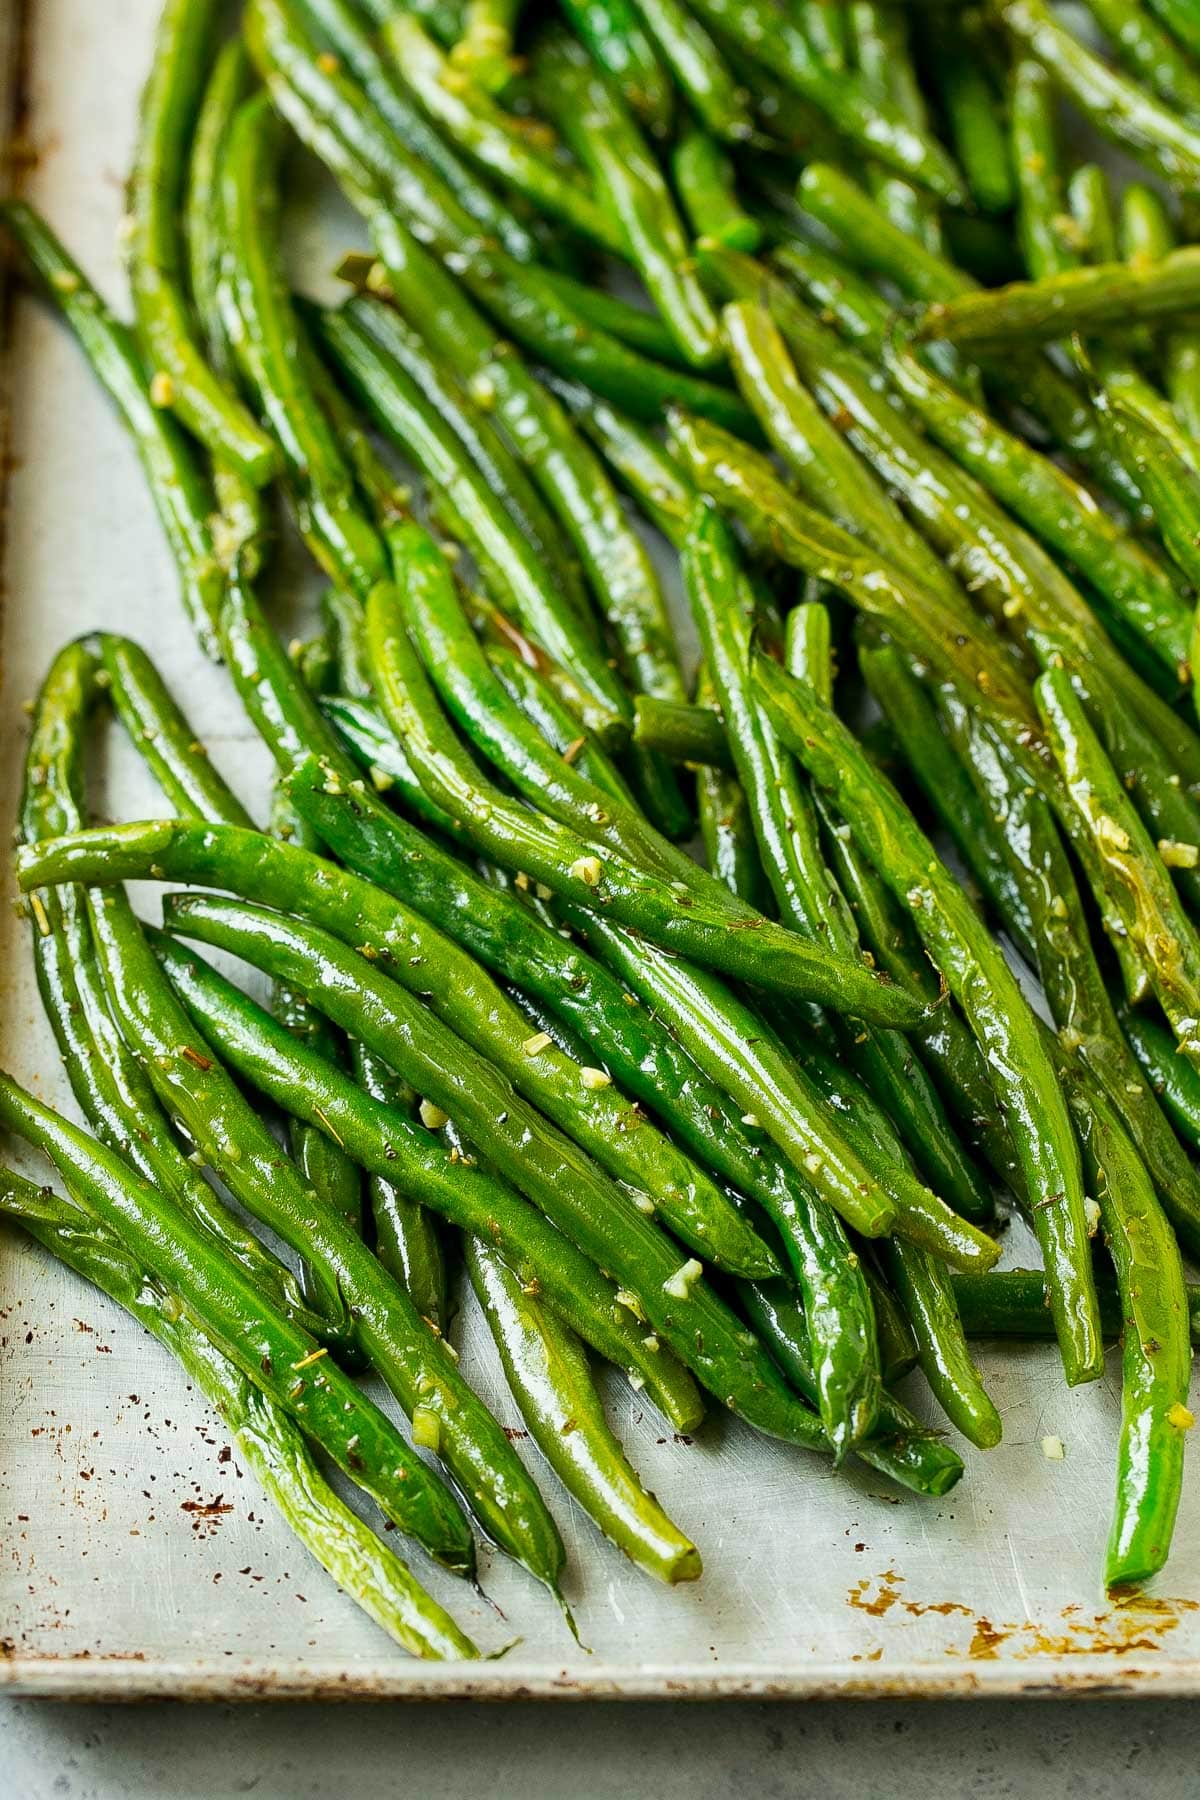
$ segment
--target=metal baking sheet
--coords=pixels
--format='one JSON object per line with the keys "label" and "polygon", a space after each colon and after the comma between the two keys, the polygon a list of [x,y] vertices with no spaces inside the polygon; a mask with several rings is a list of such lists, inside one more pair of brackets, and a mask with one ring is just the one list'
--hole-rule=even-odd
{"label": "metal baking sheet", "polygon": [[[754,1437],[731,1420],[713,1421],[693,1443],[675,1439],[614,1382],[612,1414],[640,1469],[703,1551],[708,1570],[699,1584],[668,1593],[630,1569],[546,1475],[544,1484],[571,1552],[568,1590],[588,1652],[573,1646],[553,1603],[517,1570],[485,1552],[482,1578],[492,1605],[432,1569],[428,1581],[487,1650],[521,1638],[503,1659],[474,1666],[422,1666],[391,1646],[299,1548],[225,1449],[225,1436],[161,1350],[105,1301],[6,1228],[0,1231],[0,1686],[61,1697],[658,1697],[1200,1692],[1200,1491],[1188,1485],[1170,1570],[1148,1598],[1109,1605],[1099,1587],[1114,1459],[1119,1369],[1083,1392],[1066,1392],[1050,1349],[984,1349],[980,1356],[1004,1419],[1004,1446],[984,1457],[966,1447],[967,1478],[946,1500],[925,1503],[887,1490],[868,1473],[836,1477],[818,1460]],[[177,605],[170,566],[127,442],[64,330],[24,296],[15,303],[7,371],[10,408],[0,745],[0,821],[13,819],[24,738],[23,708],[55,646],[99,624],[135,634],[153,653],[225,771],[260,813],[268,771],[222,673],[199,659]],[[22,39],[12,2],[0,12],[22,145],[23,183],[109,294],[124,299],[117,245],[137,95],[146,67],[157,0],[30,0]],[[3,1063],[55,1103],[71,1105],[33,985],[24,926],[0,908]],[[161,805],[116,742],[105,748],[99,801],[116,817],[154,813]],[[464,1365],[519,1440],[520,1421],[469,1313],[461,1342]],[[322,234],[301,226],[296,245],[311,268]],[[1043,1436],[1062,1439],[1064,1461],[1044,1457]],[[305,602],[299,575],[287,605]]]}

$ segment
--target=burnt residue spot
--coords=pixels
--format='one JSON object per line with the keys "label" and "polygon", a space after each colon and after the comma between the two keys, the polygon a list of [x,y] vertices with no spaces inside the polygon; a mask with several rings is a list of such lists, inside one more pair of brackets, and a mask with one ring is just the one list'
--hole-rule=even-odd
{"label": "burnt residue spot", "polygon": [[[847,1604],[878,1619],[897,1608],[911,1617],[960,1615],[971,1622],[968,1641],[946,1646],[946,1657],[976,1660],[1020,1660],[1156,1652],[1162,1647],[1163,1639],[1177,1628],[1184,1614],[1200,1610],[1200,1601],[1181,1598],[1159,1598],[1134,1591],[1112,1595],[1108,1609],[1092,1612],[1076,1604],[1066,1606],[1053,1622],[1030,1619],[996,1622],[958,1600],[920,1601],[908,1599],[901,1593],[906,1579],[891,1567],[873,1578],[863,1578],[847,1591]],[[852,1660],[879,1660],[882,1645],[865,1657]]]}
{"label": "burnt residue spot", "polygon": [[181,1510],[191,1515],[192,1531],[203,1537],[211,1536],[218,1527],[222,1518],[233,1511],[232,1505],[224,1501],[223,1494],[219,1494],[209,1501],[194,1499],[186,1500],[181,1503]]}
{"label": "burnt residue spot", "polygon": [[900,1601],[900,1587],[904,1579],[893,1568],[876,1578],[876,1590],[873,1594],[871,1578],[864,1578],[850,1589],[847,1596],[848,1603],[853,1609],[865,1612],[874,1617],[882,1617]]}

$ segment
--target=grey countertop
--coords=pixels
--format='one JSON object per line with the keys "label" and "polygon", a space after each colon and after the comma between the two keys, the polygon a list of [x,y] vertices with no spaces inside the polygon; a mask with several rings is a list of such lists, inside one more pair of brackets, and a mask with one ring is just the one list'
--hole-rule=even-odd
{"label": "grey countertop", "polygon": [[402,1794],[406,1800],[736,1800],[808,1800],[1043,1800],[1050,1781],[1058,1799],[1183,1800],[1200,1792],[1200,1710],[1184,1702],[1090,1702],[756,1705],[395,1705],[99,1708],[31,1701],[0,1704],[0,1792],[10,1800],[219,1800],[251,1793],[258,1800],[322,1800],[345,1791],[359,1800]]}

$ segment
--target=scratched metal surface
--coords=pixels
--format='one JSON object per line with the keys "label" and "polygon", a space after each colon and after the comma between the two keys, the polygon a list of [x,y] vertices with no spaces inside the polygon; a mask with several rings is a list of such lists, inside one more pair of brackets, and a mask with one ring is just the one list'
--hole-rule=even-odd
{"label": "scratched metal surface", "polygon": [[[967,1694],[1021,1691],[1200,1692],[1200,1497],[1189,1486],[1170,1570],[1153,1600],[1108,1608],[1099,1587],[1117,1421],[1118,1369],[1084,1392],[1066,1393],[1049,1349],[985,1350],[981,1356],[1005,1423],[1004,1446],[984,1458],[966,1447],[967,1479],[941,1503],[896,1496],[869,1475],[836,1478],[818,1461],[717,1421],[693,1444],[673,1441],[614,1384],[613,1415],[640,1469],[704,1552],[708,1570],[699,1584],[670,1594],[635,1574],[545,1478],[572,1557],[568,1589],[589,1654],[574,1648],[552,1603],[514,1569],[485,1554],[484,1583],[504,1618],[439,1572],[427,1571],[432,1586],[488,1650],[522,1636],[505,1659],[467,1669],[421,1667],[390,1645],[306,1558],[223,1448],[224,1436],[162,1352],[104,1301],[6,1230],[0,1231],[0,1685],[59,1696],[642,1695]],[[8,365],[12,419],[0,733],[0,822],[12,821],[23,743],[22,701],[33,692],[51,650],[71,634],[103,624],[134,633],[150,648],[229,776],[260,807],[268,771],[223,675],[197,658],[174,598],[171,570],[127,443],[67,336],[39,306],[20,300]],[[25,185],[111,296],[123,295],[116,245],[136,101],[157,0],[37,0],[27,53],[24,131],[40,153]],[[70,1105],[33,985],[23,925],[0,907],[3,1062],[48,1098]],[[155,797],[117,745],[106,748],[101,803],[127,818],[159,810]],[[464,1364],[506,1424],[520,1424],[469,1312],[461,1342]],[[1065,1461],[1048,1462],[1039,1447],[1048,1433],[1064,1440]]]}

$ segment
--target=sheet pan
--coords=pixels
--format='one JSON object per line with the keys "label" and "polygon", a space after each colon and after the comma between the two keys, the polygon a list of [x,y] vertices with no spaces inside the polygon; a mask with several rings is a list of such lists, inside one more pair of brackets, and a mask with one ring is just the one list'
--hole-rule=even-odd
{"label": "sheet pan", "polygon": [[[490,1697],[494,1698],[1200,1693],[1200,1493],[1189,1483],[1170,1570],[1151,1597],[1108,1605],[1099,1581],[1112,1480],[1119,1368],[1084,1392],[1067,1393],[1048,1348],[980,1352],[1004,1420],[1004,1445],[984,1458],[967,1448],[967,1479],[942,1502],[900,1496],[869,1475],[836,1478],[819,1462],[719,1421],[692,1443],[674,1439],[614,1383],[612,1413],[645,1477],[702,1547],[708,1570],[700,1584],[668,1594],[635,1573],[545,1477],[572,1559],[569,1593],[589,1652],[574,1647],[552,1603],[519,1572],[484,1553],[485,1600],[433,1570],[430,1583],[488,1650],[520,1637],[503,1660],[465,1667],[423,1667],[392,1648],[276,1522],[214,1422],[163,1353],[106,1302],[7,1229],[0,1236],[0,1686],[24,1693],[93,1698]],[[268,770],[222,672],[199,660],[176,601],[170,567],[129,446],[64,330],[24,295],[12,304],[5,371],[8,429],[0,750],[0,830],[13,819],[29,698],[53,650],[68,636],[103,624],[133,633],[151,650],[225,771],[261,814]],[[137,94],[148,60],[156,0],[0,3],[0,61],[22,183],[108,292],[125,303],[117,243]],[[0,1059],[38,1092],[69,1107],[66,1085],[36,999],[23,923],[0,906]],[[99,794],[115,817],[161,811],[153,791],[114,743]],[[462,1360],[514,1433],[521,1424],[471,1318],[463,1331]],[[307,267],[328,266],[348,227],[298,226],[292,250]],[[310,599],[300,572],[273,601],[281,618]],[[1065,1460],[1045,1458],[1042,1437],[1062,1438]]]}

